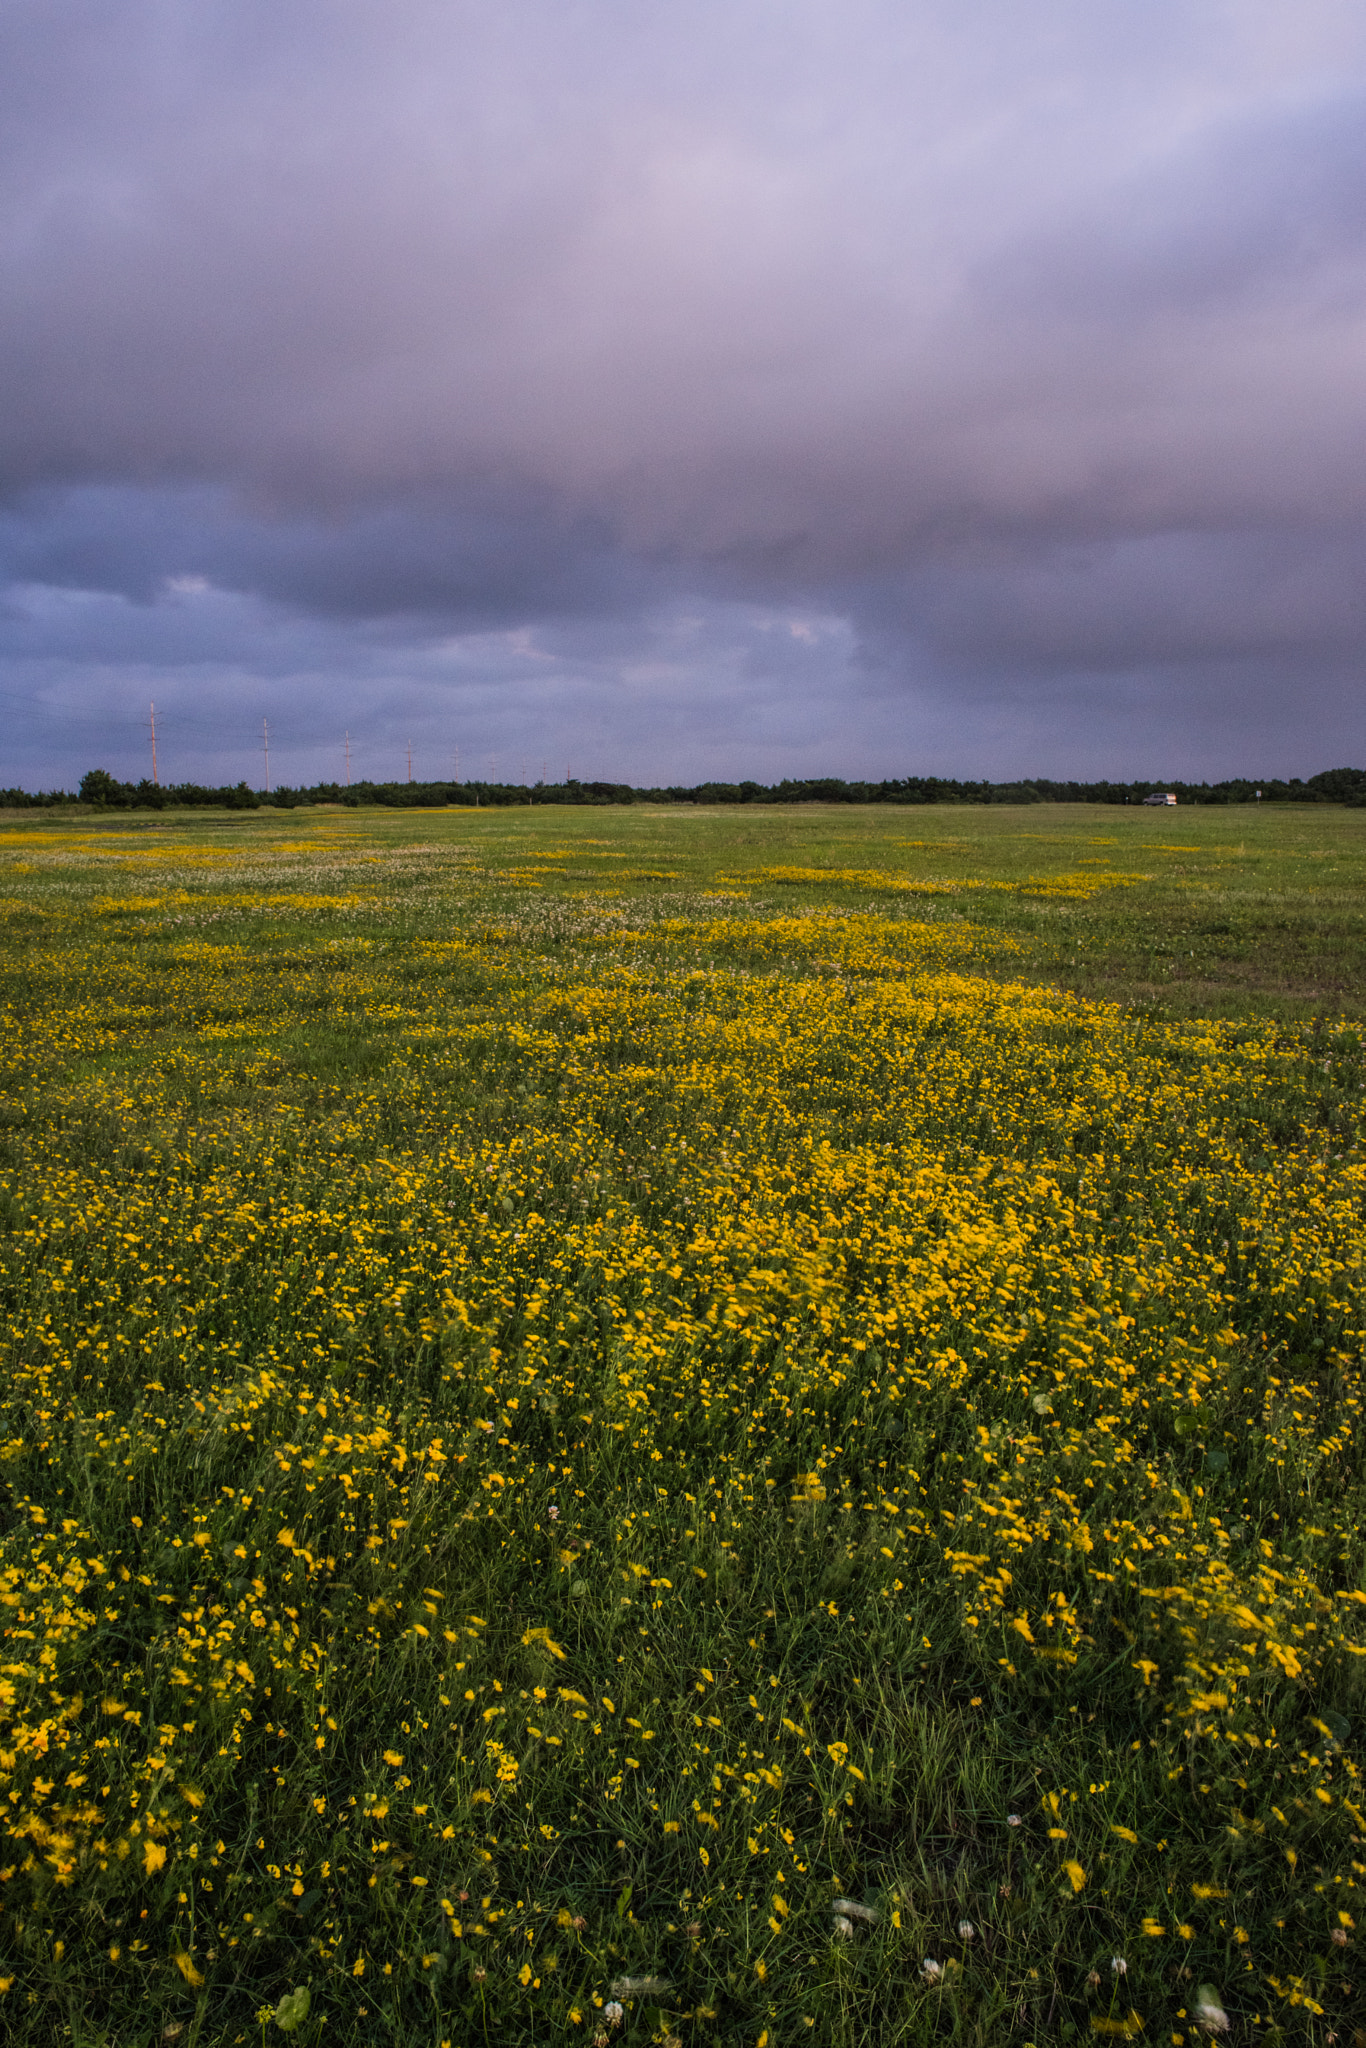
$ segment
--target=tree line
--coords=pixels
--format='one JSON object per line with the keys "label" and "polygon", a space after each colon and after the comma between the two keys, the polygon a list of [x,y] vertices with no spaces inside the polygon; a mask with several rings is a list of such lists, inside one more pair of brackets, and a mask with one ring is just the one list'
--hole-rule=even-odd
{"label": "tree line", "polygon": [[479,781],[322,783],[259,792],[243,781],[231,786],[120,781],[103,768],[86,772],[77,792],[0,789],[0,808],[46,809],[77,804],[104,811],[212,808],[233,810],[286,809],[317,805],[427,809],[465,806],[691,804],[701,806],[823,804],[924,806],[928,805],[1066,803],[1136,806],[1158,791],[1175,794],[1180,805],[1229,805],[1267,803],[1328,803],[1366,806],[1366,769],[1340,768],[1303,778],[1232,778],[1217,782],[1089,781],[1042,778],[1005,782],[920,776],[864,781],[831,777],[783,780],[770,786],[751,780],[647,787],[604,781],[520,784]]}

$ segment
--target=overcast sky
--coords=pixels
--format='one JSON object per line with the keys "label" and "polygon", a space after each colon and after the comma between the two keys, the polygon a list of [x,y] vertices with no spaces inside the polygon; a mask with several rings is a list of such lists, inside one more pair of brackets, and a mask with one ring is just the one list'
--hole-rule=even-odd
{"label": "overcast sky", "polygon": [[156,700],[161,779],[262,779],[261,721],[270,720],[272,779],[307,781],[363,774],[451,774],[659,781],[807,773],[1144,776],[1302,773],[1366,757],[1366,10],[1351,0],[401,0],[0,0],[0,784],[71,786],[87,766],[148,772],[148,701]]}

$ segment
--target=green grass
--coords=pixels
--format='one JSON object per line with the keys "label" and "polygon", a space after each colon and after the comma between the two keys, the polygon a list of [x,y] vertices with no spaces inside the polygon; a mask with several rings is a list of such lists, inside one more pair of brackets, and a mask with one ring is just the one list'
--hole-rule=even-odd
{"label": "green grass", "polygon": [[[7,1075],[0,1119],[4,1348],[0,1364],[0,1566],[9,1611],[0,2016],[17,2042],[236,2044],[279,2035],[278,2001],[311,1990],[296,2039],[380,2042],[901,2042],[1196,2037],[1199,1986],[1216,1987],[1242,2039],[1349,2040],[1366,2021],[1355,1980],[1362,1636],[1349,1595],[1362,1587],[1362,888],[1366,814],[1329,810],[1127,812],[1029,809],[592,811],[13,821],[0,842]],[[619,1978],[669,1986],[623,1993],[620,2032],[603,2015]],[[1012,1499],[1035,1537],[999,1548]]]}
{"label": "green grass", "polygon": [[[631,895],[658,898],[715,887],[716,877],[769,866],[893,867],[911,879],[1018,885],[1027,878],[1077,874],[1079,862],[1145,876],[1143,882],[1084,904],[1017,900],[992,892],[958,902],[954,913],[1017,933],[1028,948],[1028,970],[1087,995],[1154,1005],[1171,1015],[1360,1015],[1366,948],[1366,814],[1331,806],[1149,810],[1041,804],[1023,807],[651,809],[526,809],[443,813],[379,812],[311,813],[121,817],[9,814],[11,824],[40,842],[77,824],[114,844],[161,843],[168,832],[202,845],[269,849],[278,839],[362,832],[382,845],[470,846],[480,856],[504,861],[549,847],[574,849],[573,882],[610,884],[615,857],[676,872],[679,883],[633,880]],[[810,886],[754,888],[755,903],[813,899]],[[821,901],[870,905],[877,893],[834,888],[818,893]]]}

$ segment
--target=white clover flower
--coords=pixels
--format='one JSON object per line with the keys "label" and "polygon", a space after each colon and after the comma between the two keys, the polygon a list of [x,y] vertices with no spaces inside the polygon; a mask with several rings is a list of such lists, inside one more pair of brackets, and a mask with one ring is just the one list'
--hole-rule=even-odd
{"label": "white clover flower", "polygon": [[963,1919],[958,1924],[958,1935],[966,1943],[971,1943],[975,1940],[977,1931],[973,1923],[968,1919]]}
{"label": "white clover flower", "polygon": [[1013,1828],[1017,1828],[1023,1825],[1021,1815],[1013,1813],[1007,1816],[1007,1825]]}
{"label": "white clover flower", "polygon": [[940,1982],[943,1974],[942,1965],[932,1957],[926,1957],[920,1973],[925,1982],[930,1985],[934,1985]]}
{"label": "white clover flower", "polygon": [[1117,1955],[1112,1957],[1111,1962],[1112,1973],[1117,1977],[1123,1977],[1127,1975],[1127,1959]]}
{"label": "white clover flower", "polygon": [[614,2027],[620,2025],[624,2017],[624,2009],[621,2003],[615,2000],[611,2000],[603,2008],[604,2018]]}

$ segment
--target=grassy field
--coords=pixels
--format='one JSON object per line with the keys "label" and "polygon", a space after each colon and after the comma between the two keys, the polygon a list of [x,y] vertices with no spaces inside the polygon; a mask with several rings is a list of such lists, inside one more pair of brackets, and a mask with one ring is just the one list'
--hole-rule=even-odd
{"label": "grassy field", "polygon": [[1362,2042],[1366,1614],[1362,1410],[1366,812],[1028,809],[314,813],[0,820],[5,1082],[0,1107],[4,1320],[0,1389],[0,1796],[0,2028],[21,2044],[498,2043],[881,2044],[1076,2040]]}

